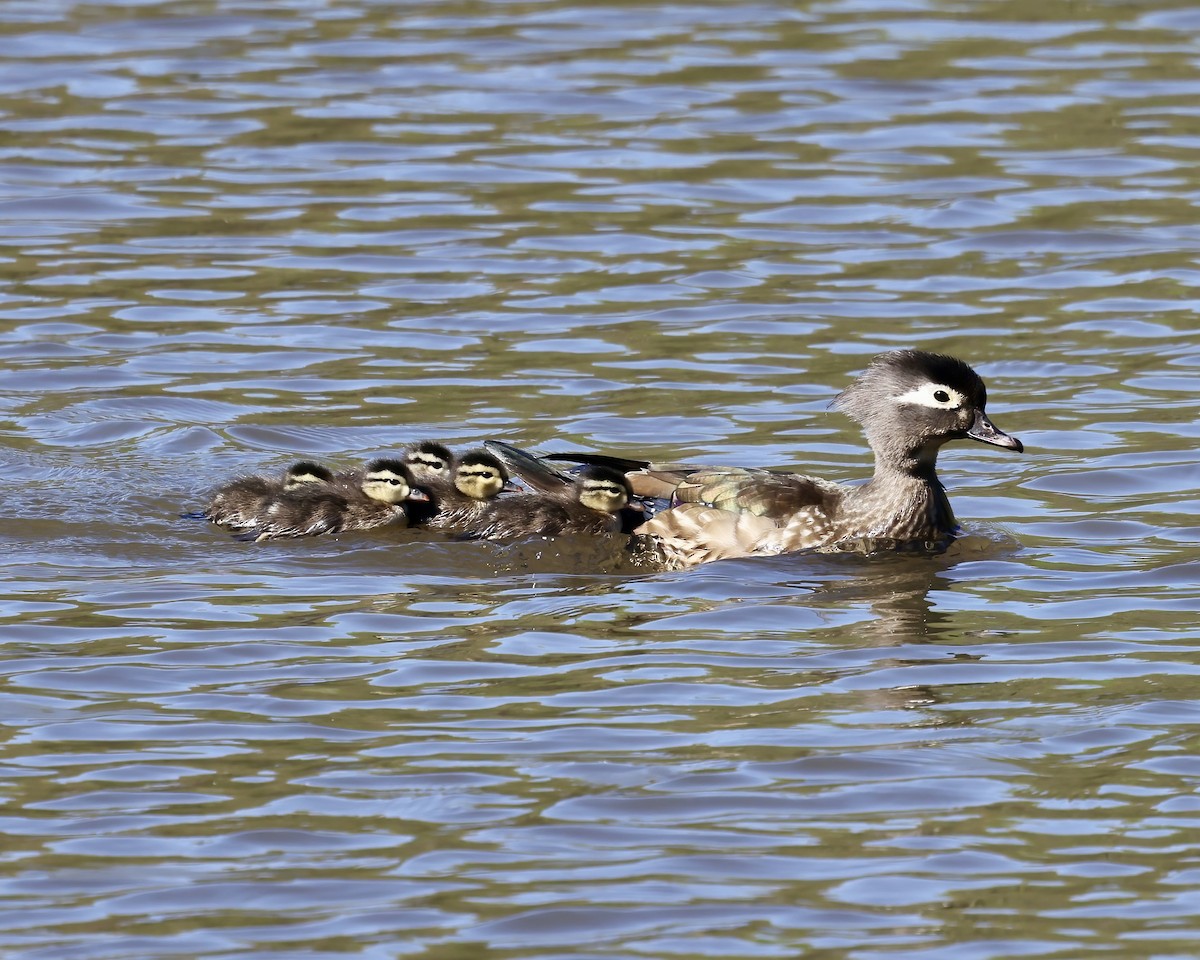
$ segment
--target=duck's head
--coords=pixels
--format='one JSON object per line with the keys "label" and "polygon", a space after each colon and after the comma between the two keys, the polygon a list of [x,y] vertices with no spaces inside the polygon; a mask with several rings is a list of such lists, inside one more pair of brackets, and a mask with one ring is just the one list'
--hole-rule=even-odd
{"label": "duck's head", "polygon": [[289,491],[304,487],[309,484],[323,484],[332,482],[334,478],[333,472],[323,466],[312,461],[299,461],[288,467],[285,473],[283,487],[284,491]]}
{"label": "duck's head", "polygon": [[836,398],[834,405],[861,424],[879,460],[909,467],[932,468],[941,445],[951,440],[969,438],[1022,453],[1023,443],[995,427],[985,413],[987,394],[983,381],[969,365],[953,357],[916,350],[897,350],[875,356],[862,374]]}
{"label": "duck's head", "polygon": [[454,461],[453,455],[449,449],[440,443],[429,441],[421,441],[407,448],[403,454],[403,461],[416,481],[445,481],[450,479]]}
{"label": "duck's head", "polygon": [[621,472],[608,467],[588,466],[579,473],[576,480],[576,492],[579,503],[588,508],[607,513],[616,513],[628,505],[632,492],[629,483]]}
{"label": "duck's head", "polygon": [[412,475],[404,462],[396,459],[378,459],[370,462],[366,467],[361,485],[362,492],[371,499],[391,504],[398,504],[408,500],[429,500],[428,494],[416,487]]}
{"label": "duck's head", "polygon": [[497,496],[505,487],[509,480],[508,472],[498,458],[483,450],[475,450],[462,455],[454,471],[454,485],[459,492],[468,497],[479,500],[486,500]]}

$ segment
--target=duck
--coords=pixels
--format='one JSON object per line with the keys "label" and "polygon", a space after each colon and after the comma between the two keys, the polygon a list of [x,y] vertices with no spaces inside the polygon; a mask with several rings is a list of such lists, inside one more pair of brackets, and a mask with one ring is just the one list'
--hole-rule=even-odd
{"label": "duck", "polygon": [[509,487],[509,473],[500,459],[485,450],[470,450],[455,459],[452,482],[432,484],[429,490],[436,503],[436,511],[423,524],[434,529],[454,529],[468,526],[481,518],[487,509],[487,504]]}
{"label": "duck", "polygon": [[370,530],[385,526],[408,527],[410,506],[430,501],[429,494],[417,484],[405,462],[399,459],[380,458],[372,461],[361,471],[338,474],[331,483],[298,486],[270,497],[241,539],[260,541],[285,538],[295,538],[350,531]]}
{"label": "duck", "polygon": [[575,534],[595,536],[622,532],[621,512],[629,502],[632,494],[629,482],[620,471],[604,466],[584,465],[572,481],[553,492],[531,491],[493,499],[483,503],[475,520],[466,526],[463,539],[495,540],[535,536],[549,537]]}
{"label": "duck", "polygon": [[969,439],[1018,453],[1025,451],[1021,441],[997,428],[986,414],[987,390],[982,378],[965,362],[949,355],[905,348],[876,355],[857,378],[834,399],[833,406],[861,425],[875,458],[873,477],[856,486],[798,473],[755,468],[666,465],[595,454],[555,454],[542,459],[604,465],[622,472],[635,495],[664,498],[662,507],[632,531],[645,553],[669,568],[684,568],[717,560],[807,551],[872,553],[913,548],[936,551],[945,548],[961,531],[936,470],[937,454],[948,441]]}
{"label": "duck", "polygon": [[185,516],[208,520],[215,524],[236,528],[252,526],[271,499],[279,494],[303,488],[318,489],[334,482],[335,476],[331,470],[315,462],[306,460],[293,463],[279,477],[260,474],[240,475],[214,491],[203,509]]}

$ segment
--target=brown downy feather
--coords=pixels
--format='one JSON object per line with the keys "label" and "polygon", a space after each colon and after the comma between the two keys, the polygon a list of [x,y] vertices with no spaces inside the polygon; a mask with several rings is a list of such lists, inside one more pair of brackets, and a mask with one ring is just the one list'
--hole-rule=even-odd
{"label": "brown downy feather", "polygon": [[339,475],[334,482],[320,489],[303,487],[281,493],[270,499],[246,535],[246,539],[262,540],[305,537],[354,530],[367,530],[387,526],[404,527],[408,525],[408,511],[410,503],[428,500],[428,495],[414,484],[406,466],[399,460],[382,459],[373,461],[362,471]]}
{"label": "brown downy feather", "polygon": [[272,498],[284,492],[304,488],[321,489],[334,482],[334,474],[326,468],[311,461],[300,461],[289,466],[283,474],[276,476],[258,474],[238,476],[215,491],[199,515],[216,524],[237,528],[252,527]]}
{"label": "brown downy feather", "polygon": [[561,486],[556,493],[529,493],[503,497],[486,503],[478,520],[464,532],[471,539],[503,539],[526,536],[556,536],[572,534],[597,535],[621,532],[623,521],[621,513],[628,503],[630,492],[628,484],[619,472],[601,467],[586,467],[570,486]]}

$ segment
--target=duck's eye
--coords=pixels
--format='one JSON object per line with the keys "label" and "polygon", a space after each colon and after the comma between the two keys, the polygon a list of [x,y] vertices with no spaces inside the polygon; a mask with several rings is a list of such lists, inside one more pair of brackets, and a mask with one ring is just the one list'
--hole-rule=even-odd
{"label": "duck's eye", "polygon": [[952,410],[957,409],[965,403],[966,399],[963,394],[953,387],[943,384],[925,383],[911,389],[906,392],[895,397],[895,402],[901,405],[921,406],[939,410]]}

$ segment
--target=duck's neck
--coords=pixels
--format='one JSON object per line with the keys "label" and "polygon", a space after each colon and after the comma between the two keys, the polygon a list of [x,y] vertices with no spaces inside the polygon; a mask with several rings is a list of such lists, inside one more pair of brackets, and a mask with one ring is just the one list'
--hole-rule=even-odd
{"label": "duck's neck", "polygon": [[936,472],[936,461],[941,448],[945,443],[945,438],[934,438],[914,446],[899,442],[895,437],[874,435],[874,431],[868,431],[868,440],[875,457],[875,475],[872,482],[886,481],[896,483],[912,482],[925,483],[940,487]]}
{"label": "duck's neck", "polygon": [[874,477],[852,493],[853,513],[862,529],[857,536],[903,540],[940,540],[954,532],[956,521],[944,489],[936,473],[937,450],[917,450],[906,456],[877,456]]}

